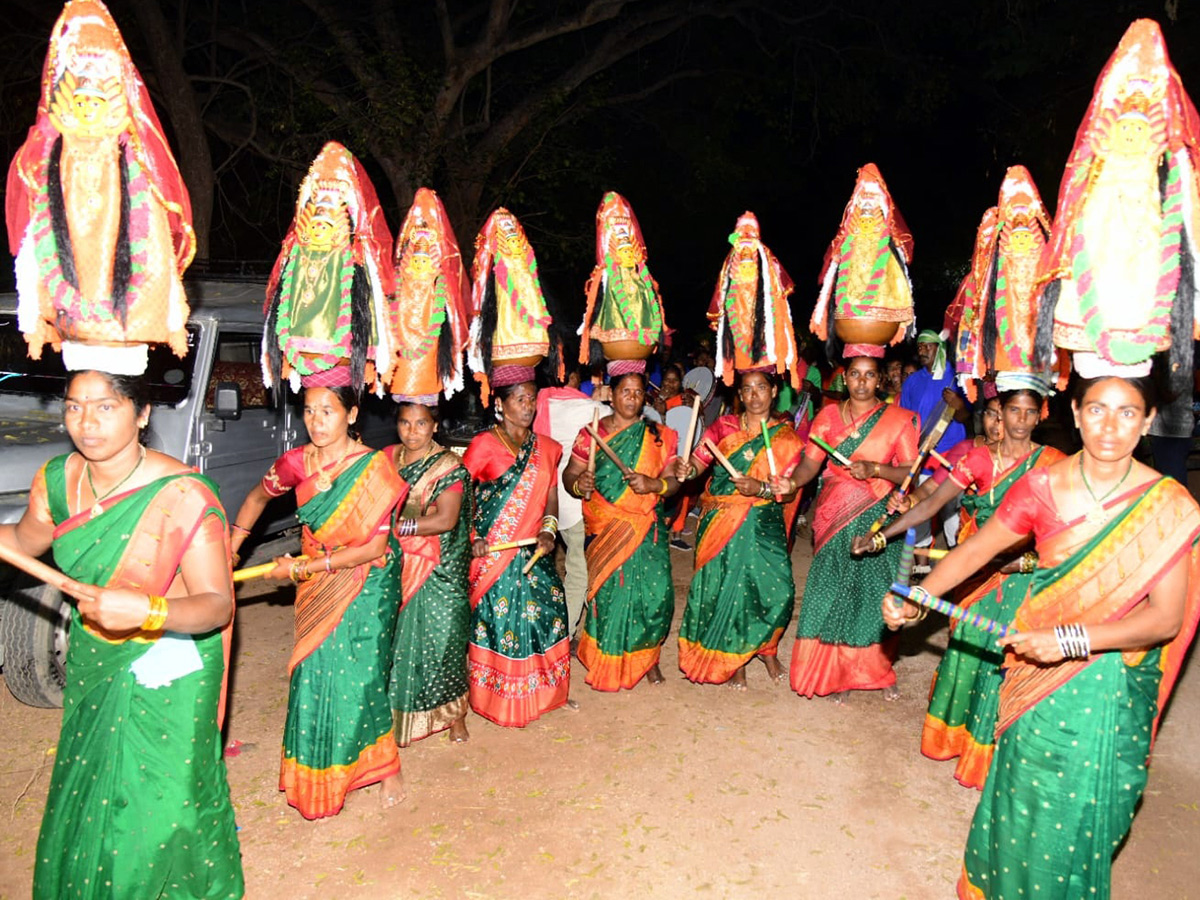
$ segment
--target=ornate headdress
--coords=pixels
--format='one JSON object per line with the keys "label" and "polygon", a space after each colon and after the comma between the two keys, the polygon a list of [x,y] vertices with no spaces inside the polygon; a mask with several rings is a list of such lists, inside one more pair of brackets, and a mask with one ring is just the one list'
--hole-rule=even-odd
{"label": "ornate headdress", "polygon": [[981,224],[969,277],[973,282],[971,304],[965,307],[958,334],[957,370],[960,382],[973,395],[973,379],[983,379],[990,371],[995,371],[998,389],[1031,388],[1045,395],[1050,385],[1047,376],[1034,365],[1034,350],[1040,290],[1036,280],[1037,268],[1050,231],[1050,220],[1034,182],[1024,166],[1009,167],[1000,190],[998,206],[994,208],[990,229]]}
{"label": "ornate headdress", "polygon": [[533,380],[536,366],[546,357],[550,347],[549,330],[551,320],[539,280],[534,252],[519,221],[506,208],[498,208],[489,217],[475,240],[475,254],[472,267],[471,323],[468,362],[477,379],[482,383],[485,403],[492,385],[500,386]]}
{"label": "ornate headdress", "polygon": [[611,374],[645,370],[645,360],[667,333],[658,285],[647,268],[645,243],[636,216],[627,201],[618,193],[611,191],[605,194],[596,215],[596,264],[586,284],[586,311],[579,332],[581,336],[580,363],[592,362],[591,340],[600,343]]}
{"label": "ornate headdress", "polygon": [[396,289],[393,307],[397,358],[391,381],[391,390],[395,399],[433,405],[442,390],[448,398],[463,387],[462,357],[467,338],[466,301],[469,294],[467,276],[458,245],[441,200],[433,190],[423,187],[418,190],[396,241],[395,264]]}
{"label": "ornate headdress", "polygon": [[732,246],[723,264],[708,312],[709,323],[717,333],[716,364],[715,373],[728,384],[732,383],[735,371],[768,371],[779,375],[788,370],[793,386],[799,387],[796,342],[787,300],[793,289],[793,282],[774,255],[761,240],[758,221],[752,212],[747,211],[740,216],[729,241]]}
{"label": "ornate headdress", "polygon": [[987,265],[998,216],[998,207],[990,207],[984,214],[977,229],[970,267],[960,284],[953,301],[943,317],[943,332],[956,346],[956,358],[959,362],[959,371],[970,371],[964,361],[968,358],[968,343],[975,325],[977,300],[981,284],[985,282]]}
{"label": "ornate headdress", "polygon": [[[1190,381],[1192,338],[1197,333],[1194,309],[1196,242],[1200,201],[1195,165],[1200,125],[1195,108],[1170,61],[1159,25],[1150,20],[1134,21],[1099,77],[1063,176],[1053,230],[1038,273],[1044,290],[1038,330],[1038,363],[1049,364],[1050,344],[1072,351],[1081,373],[1144,374],[1154,353],[1171,347],[1172,372]],[[1065,377],[1065,353],[1059,365]]]}
{"label": "ornate headdress", "polygon": [[913,239],[890,195],[883,179],[875,164],[867,164],[859,170],[853,194],[845,209],[839,229],[826,254],[820,278],[822,287],[810,324],[811,331],[823,340],[827,339],[831,305],[836,334],[846,343],[845,356],[869,355],[882,358],[884,344],[901,342],[914,318],[911,282],[907,271],[912,259]]}
{"label": "ornate headdress", "polygon": [[392,238],[371,181],[357,159],[342,145],[331,141],[324,146],[301,184],[295,214],[268,282],[264,339],[264,383],[270,388],[286,376],[293,388],[349,385],[359,389],[364,383],[379,392],[389,376],[393,359],[388,299],[393,287]]}
{"label": "ornate headdress", "polygon": [[37,119],[9,168],[6,211],[10,247],[16,258],[19,324],[35,360],[45,343],[61,348],[67,369],[96,368],[118,374],[139,374],[146,369],[148,343],[168,343],[179,357],[187,351],[185,324],[189,313],[180,278],[196,251],[189,198],[146,89],[111,15],[101,0],[69,0],[55,25],[43,70]]}

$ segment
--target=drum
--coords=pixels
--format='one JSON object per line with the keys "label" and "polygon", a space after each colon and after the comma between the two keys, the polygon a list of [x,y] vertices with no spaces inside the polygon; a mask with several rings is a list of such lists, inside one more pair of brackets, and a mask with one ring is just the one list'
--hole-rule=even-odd
{"label": "drum", "polygon": [[[692,407],[680,405],[667,410],[665,418],[665,425],[673,429],[678,435],[679,452],[682,454],[688,430],[692,416]],[[703,417],[697,424],[693,440],[693,449],[700,444],[704,429]]]}
{"label": "drum", "polygon": [[686,373],[683,379],[682,386],[684,390],[690,389],[700,396],[702,405],[707,405],[712,397],[715,386],[715,377],[713,372],[710,368],[701,366],[693,368]]}

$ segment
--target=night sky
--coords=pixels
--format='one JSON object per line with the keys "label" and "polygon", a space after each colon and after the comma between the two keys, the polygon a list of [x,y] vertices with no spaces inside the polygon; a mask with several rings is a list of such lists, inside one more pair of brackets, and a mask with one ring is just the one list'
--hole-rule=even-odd
{"label": "night sky", "polygon": [[[730,2],[712,7],[741,10],[737,17],[700,17],[589,80],[509,147],[474,208],[453,221],[466,257],[476,229],[494,205],[506,205],[521,218],[538,253],[544,283],[573,325],[581,314],[584,282],[593,263],[595,209],[605,189],[622,191],[639,217],[669,317],[685,344],[699,330],[736,217],[747,208],[758,214],[764,238],[797,283],[791,306],[798,326],[805,326],[817,294],[820,264],[862,164],[876,162],[915,238],[913,267],[920,324],[937,326],[965,269],[980,216],[994,202],[1006,167],[1024,163],[1053,211],[1061,172],[1097,76],[1131,20],[1145,16],[1159,20],[1185,87],[1200,92],[1200,66],[1191,50],[1200,45],[1200,17],[1193,2],[1100,0],[944,2]],[[282,71],[248,62],[245,49],[221,40],[222,31],[262,31],[299,59],[348,85],[347,67],[298,0],[246,0],[241,4],[163,0],[161,7],[184,40],[183,65],[199,90],[218,180],[212,239],[212,258],[272,261],[293,211],[295,188],[324,140],[339,139],[360,155],[376,182],[394,235],[404,213],[363,133],[326,114]],[[39,0],[7,0],[9,32],[0,39],[0,146],[11,158],[33,118],[40,69],[57,4]],[[384,60],[397,102],[426,103],[441,63],[432,3],[412,1],[395,6],[409,50],[403,66]],[[515,55],[498,65],[487,88],[498,117],[503,105],[601,45],[603,25]],[[229,135],[247,107],[210,86],[222,79],[241,82],[257,100],[258,144],[236,149]],[[153,94],[160,89],[130,0],[113,0],[110,7]],[[536,0],[516,5],[528,24],[570,15],[579,4]],[[414,177],[446,196],[453,168],[439,156]],[[352,4],[337,13],[370,42],[372,23]],[[706,3],[630,2],[622,16],[654,7],[704,9]],[[671,83],[630,102],[614,102],[665,79]],[[172,127],[158,96],[154,97],[166,128]],[[467,96],[472,103],[482,94],[482,81]]]}

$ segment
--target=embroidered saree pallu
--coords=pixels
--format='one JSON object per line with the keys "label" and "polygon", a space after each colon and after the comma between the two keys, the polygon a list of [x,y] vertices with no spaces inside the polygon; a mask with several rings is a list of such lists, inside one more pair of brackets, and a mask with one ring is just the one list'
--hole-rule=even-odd
{"label": "embroidered saree pallu", "polygon": [[[499,725],[521,727],[566,703],[569,687],[570,661],[565,595],[551,556],[541,557],[526,576],[522,572],[534,547],[510,549],[471,560],[470,599],[473,612],[468,655],[469,698],[472,710]],[[491,545],[537,536],[549,491],[554,489],[560,446],[554,442],[531,432],[515,457],[490,430],[474,438],[463,460],[476,483],[475,534]]]}
{"label": "embroidered saree pallu", "polygon": [[[857,557],[850,554],[854,536],[865,533],[884,510],[893,483],[881,478],[853,479],[847,466],[829,463],[821,476],[813,517],[814,556],[803,591],[798,618],[797,635],[790,665],[791,689],[806,697],[856,690],[880,690],[896,683],[892,664],[895,640],[889,640],[879,605],[898,567],[901,544],[895,541],[879,554]],[[859,459],[907,467],[917,455],[917,431],[913,414],[898,406],[881,404],[858,426],[844,424],[837,404],[820,410],[810,431],[852,461]],[[804,453],[823,459],[825,452],[810,441]]]}
{"label": "embroidered saree pallu", "polygon": [[[1003,655],[991,634],[951,622],[948,646],[935,672],[921,740],[921,752],[932,759],[945,760],[959,757],[954,776],[965,787],[982,789],[995,748],[995,724],[998,707]],[[1064,458],[1055,448],[1039,447],[996,479],[990,469],[990,454],[985,447],[976,448],[958,464],[952,476],[957,484],[966,481],[974,484],[974,491],[963,495],[959,542],[967,539],[991,518],[1008,489],[1031,468],[1044,467]],[[1003,624],[1010,624],[1028,589],[1031,576],[1016,573],[1005,576],[985,570],[981,584],[977,578],[956,603]]]}
{"label": "embroidered saree pallu", "polygon": [[[203,635],[137,632],[128,637],[111,638],[87,626],[72,606],[71,644],[68,652],[62,726],[37,849],[33,893],[34,897],[130,898],[242,898],[244,890],[240,855],[222,752],[220,723],[230,627]],[[54,561],[65,574],[84,583],[166,595],[189,545],[225,541],[225,515],[211,481],[199,475],[171,475],[104,501],[102,513],[69,515],[64,455],[48,462],[31,492],[45,492],[55,527],[53,542]]]}
{"label": "embroidered saree pallu", "polygon": [[[960,899],[1036,896],[1062,898],[1111,896],[1111,858],[1128,832],[1147,780],[1147,764],[1156,728],[1200,616],[1200,513],[1187,491],[1171,479],[1161,479],[1146,490],[1139,488],[1105,504],[1116,517],[1099,528],[1085,517],[1064,525],[1038,526],[1038,547],[1043,567],[1032,575],[1028,595],[1013,620],[1019,631],[1049,628],[1068,621],[1089,624],[1117,621],[1137,609],[1158,580],[1184,556],[1190,561],[1186,612],[1179,634],[1169,643],[1139,651],[1099,653],[1042,667],[1009,655],[1000,694],[996,755],[970,829],[958,891]],[[1046,510],[1009,504],[1025,485],[1032,485],[1033,473],[1013,489],[998,514],[1013,531],[1033,530],[1035,520],[1047,518]],[[998,829],[1004,830],[1007,840],[994,839]]]}
{"label": "embroidered saree pallu", "polygon": [[[779,640],[790,619],[794,605],[795,589],[787,543],[794,502],[786,508],[775,501],[741,496],[725,468],[716,465],[701,497],[694,572],[679,633],[679,667],[687,678],[695,682],[725,683],[755,655],[775,656]],[[762,434],[742,431],[738,415],[719,418],[705,433],[737,469],[766,482],[770,475]],[[789,423],[771,425],[771,445],[779,471],[787,476],[798,462],[802,446]],[[712,459],[702,446],[693,454],[707,464]]]}
{"label": "embroidered saree pallu", "polygon": [[[295,644],[289,664],[290,682],[279,785],[289,803],[310,819],[338,814],[349,791],[383,780],[400,770],[388,694],[388,678],[400,591],[399,562],[393,554],[372,562],[326,574],[316,565],[314,578],[297,586],[295,605]],[[304,475],[301,448],[288,452],[268,473],[263,483],[273,495],[294,484],[302,535],[302,554],[319,561],[329,551],[365,543],[388,525],[392,511],[406,489],[386,455],[368,451],[354,457],[326,491],[320,491],[321,472]]]}
{"label": "embroidered saree pallu", "polygon": [[[610,691],[633,688],[657,662],[673,616],[675,603],[668,538],[657,494],[637,494],[627,485],[619,468],[606,456],[596,456],[596,491],[582,504],[587,538],[588,607],[577,656],[588,671],[585,681],[595,689]],[[631,469],[646,474],[661,473],[675,454],[678,437],[670,428],[660,428],[657,438],[645,421],[639,421],[613,434],[601,433],[609,445]],[[574,455],[585,460],[593,438],[583,431],[575,442]]]}
{"label": "embroidered saree pallu", "polygon": [[402,552],[401,606],[396,625],[389,690],[396,743],[401,747],[446,729],[468,711],[466,656],[471,614],[468,591],[472,505],[469,473],[460,463],[456,454],[435,444],[426,457],[398,468],[400,476],[411,486],[406,501],[396,512],[396,519],[421,517],[447,493],[464,493],[458,521],[451,530],[441,535],[397,537],[393,528],[392,541],[398,552]]}

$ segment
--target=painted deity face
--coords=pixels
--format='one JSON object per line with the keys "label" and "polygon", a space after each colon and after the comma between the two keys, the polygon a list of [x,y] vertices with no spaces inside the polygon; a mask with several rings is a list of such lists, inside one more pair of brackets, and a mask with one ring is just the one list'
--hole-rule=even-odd
{"label": "painted deity face", "polygon": [[1038,244],[1033,231],[1028,226],[1017,226],[1010,230],[1007,244],[1007,248],[1010,253],[1017,255],[1023,255],[1038,250]]}
{"label": "painted deity face", "polygon": [[349,209],[341,191],[335,188],[323,187],[317,190],[305,205],[297,225],[297,235],[300,241],[316,251],[327,251],[343,244],[349,238]]}
{"label": "painted deity face", "polygon": [[1135,157],[1145,156],[1149,152],[1152,135],[1152,129],[1148,116],[1138,111],[1128,111],[1119,117],[1112,131],[1110,142],[1110,151],[1124,156]]}
{"label": "painted deity face", "polygon": [[418,280],[424,281],[430,279],[436,272],[437,264],[432,251],[436,246],[436,241],[432,231],[426,228],[414,230],[411,240],[405,267],[406,274]]}
{"label": "painted deity face", "polygon": [[496,223],[497,231],[497,253],[502,256],[515,259],[522,257],[526,241],[522,233],[514,220],[508,217],[499,217]]}

